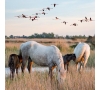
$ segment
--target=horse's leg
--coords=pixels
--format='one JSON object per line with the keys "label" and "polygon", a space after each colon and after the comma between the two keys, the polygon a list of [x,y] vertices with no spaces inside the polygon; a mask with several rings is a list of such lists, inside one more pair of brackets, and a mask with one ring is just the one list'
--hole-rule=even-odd
{"label": "horse's leg", "polygon": [[87,62],[84,61],[83,66],[83,68],[84,70]]}
{"label": "horse's leg", "polygon": [[33,63],[31,59],[29,57],[28,62],[28,66],[27,66],[29,73],[31,73],[32,65]]}
{"label": "horse's leg", "polygon": [[27,59],[23,59],[21,69],[23,74],[24,74],[26,62],[27,62]]}
{"label": "horse's leg", "polygon": [[79,71],[81,74],[83,64],[82,63],[81,61],[79,64]]}
{"label": "horse's leg", "polygon": [[50,66],[49,69],[49,74],[52,79],[52,72],[56,66]]}
{"label": "horse's leg", "polygon": [[87,53],[85,53],[83,58],[84,60],[83,64],[83,68],[85,68],[87,62],[89,57],[89,54]]}
{"label": "horse's leg", "polygon": [[13,68],[10,68],[10,79],[13,80],[15,71],[15,70],[14,66]]}
{"label": "horse's leg", "polygon": [[76,63],[76,69],[78,72],[78,63]]}
{"label": "horse's leg", "polygon": [[22,64],[21,68],[22,72],[23,74],[24,72],[25,66]]}
{"label": "horse's leg", "polygon": [[85,58],[83,56],[81,59],[79,71],[80,73],[82,70],[82,66],[84,70],[85,67],[86,62],[85,64]]}
{"label": "horse's leg", "polygon": [[52,73],[53,69],[57,66],[51,66],[53,67],[49,67],[49,73],[51,81],[51,89],[52,87],[52,80],[53,76]]}
{"label": "horse's leg", "polygon": [[[78,63],[76,63],[76,68],[78,72],[79,70],[79,73],[82,69],[82,63],[80,62]],[[79,63],[79,68],[78,66]]]}
{"label": "horse's leg", "polygon": [[69,68],[69,63],[67,63],[67,72],[69,71],[68,68],[69,70],[68,66]]}
{"label": "horse's leg", "polygon": [[16,73],[18,78],[18,68],[16,68]]}
{"label": "horse's leg", "polygon": [[64,64],[64,68],[66,71],[66,64]]}
{"label": "horse's leg", "polygon": [[12,79],[12,71],[10,69],[10,79]]}
{"label": "horse's leg", "polygon": [[13,80],[15,72],[15,68],[12,72],[12,80]]}
{"label": "horse's leg", "polygon": [[53,68],[49,67],[49,74],[51,81],[52,84],[52,69]]}
{"label": "horse's leg", "polygon": [[65,90],[61,88],[63,85],[62,86],[60,82],[61,76],[60,75],[60,71],[58,67],[58,65],[56,69],[57,71],[57,90]]}

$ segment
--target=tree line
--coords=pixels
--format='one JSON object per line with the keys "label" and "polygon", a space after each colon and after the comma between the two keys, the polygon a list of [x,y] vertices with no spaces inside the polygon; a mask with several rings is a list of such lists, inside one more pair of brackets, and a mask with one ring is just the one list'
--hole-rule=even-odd
{"label": "tree line", "polygon": [[[9,38],[50,38],[50,39],[53,39],[56,38],[58,39],[61,38],[62,39],[66,38],[66,39],[75,39],[75,38],[82,38],[84,39],[87,38],[87,36],[84,35],[73,35],[74,36],[66,35],[66,36],[59,36],[60,35],[54,34],[54,33],[45,33],[44,31],[42,34],[38,34],[38,33],[33,34],[29,36],[23,35],[22,36],[14,36],[14,35],[10,35],[10,36],[5,35],[5,37],[6,39],[9,39]],[[89,37],[89,36],[88,37]]]}

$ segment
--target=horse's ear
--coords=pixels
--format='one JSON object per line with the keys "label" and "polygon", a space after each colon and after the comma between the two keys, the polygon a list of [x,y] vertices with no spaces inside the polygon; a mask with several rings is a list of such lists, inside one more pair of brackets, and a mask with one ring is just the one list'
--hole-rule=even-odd
{"label": "horse's ear", "polygon": [[77,57],[75,56],[77,55],[73,54],[74,57]]}

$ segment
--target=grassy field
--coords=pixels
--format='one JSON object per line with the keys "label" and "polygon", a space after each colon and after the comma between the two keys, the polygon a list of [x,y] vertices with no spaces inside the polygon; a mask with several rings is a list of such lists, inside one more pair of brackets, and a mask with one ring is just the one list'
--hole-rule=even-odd
{"label": "grassy field", "polygon": [[[76,71],[75,65],[73,61],[70,63],[69,72],[66,73],[66,80],[63,86],[64,88],[64,90],[95,90],[95,50],[91,50],[90,56],[86,66],[87,69],[81,73],[81,74]],[[56,73],[53,73],[54,77],[53,75],[53,84],[52,89],[51,89],[50,78],[48,76],[48,72],[43,73],[37,72],[35,72],[30,75],[26,72],[24,78],[21,73],[18,78],[16,78],[12,81],[8,78],[10,77],[5,78],[5,90],[53,90],[57,90],[57,84],[56,77]],[[15,53],[18,54],[19,50],[20,44],[26,41],[33,40],[34,40],[44,45],[56,45],[60,50],[62,54],[63,55],[69,53],[73,53],[74,47],[70,47],[74,45],[75,45],[79,42],[82,41],[80,42],[84,42],[87,40],[83,39],[74,40],[58,39],[6,39],[5,50],[5,67],[7,67],[8,62],[8,58],[11,53]],[[33,64],[33,67],[38,65]]]}

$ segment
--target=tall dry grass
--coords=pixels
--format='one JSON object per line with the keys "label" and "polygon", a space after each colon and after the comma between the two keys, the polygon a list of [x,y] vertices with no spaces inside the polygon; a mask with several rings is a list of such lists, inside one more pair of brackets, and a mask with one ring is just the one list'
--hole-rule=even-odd
{"label": "tall dry grass", "polygon": [[[51,87],[50,79],[48,75],[48,72],[32,72],[31,75],[26,72],[24,76],[21,75],[21,73],[17,79],[17,77],[12,81],[8,78],[6,79],[5,84],[5,90],[58,90],[57,87],[57,80],[56,76],[57,76],[55,72],[53,72],[53,75],[52,88]],[[66,79],[62,86],[63,88],[63,90],[95,90],[95,73],[94,68],[88,70],[84,70],[81,74],[77,72],[74,66],[70,66],[69,68],[69,72],[66,73]]]}

